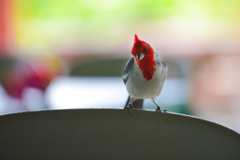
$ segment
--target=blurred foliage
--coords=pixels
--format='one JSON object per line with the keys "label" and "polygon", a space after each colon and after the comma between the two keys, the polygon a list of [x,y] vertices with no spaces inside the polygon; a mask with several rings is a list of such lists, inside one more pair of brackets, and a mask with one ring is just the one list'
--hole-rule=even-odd
{"label": "blurred foliage", "polygon": [[[84,63],[79,65],[79,64],[70,72],[70,76],[92,76],[111,77],[121,77],[123,73],[123,69],[125,66],[128,59],[121,59],[117,58],[119,59],[100,60],[95,61],[91,62]],[[78,61],[77,61],[78,63],[80,62]]]}
{"label": "blurred foliage", "polygon": [[240,1],[236,0],[199,0],[195,1],[189,0],[147,0],[149,1],[141,0],[115,0],[117,1],[109,0],[73,0],[69,1],[61,0],[14,0],[15,4],[19,14],[18,16],[24,18],[38,18],[61,17],[73,17],[90,18],[96,16],[96,17],[113,16],[122,16],[120,17],[127,16],[124,18],[130,19],[134,17],[138,17],[142,19],[149,18],[155,18],[172,16],[177,15],[205,14],[209,16],[233,16],[237,13],[240,13]]}
{"label": "blurred foliage", "polygon": [[[159,26],[156,24],[169,18],[189,17],[192,19],[211,19],[208,21],[212,22],[212,19],[224,19],[230,26],[235,26],[238,21],[240,13],[240,1],[236,0],[198,0],[194,1],[190,0],[122,0],[72,0],[68,1],[64,0],[13,0],[14,10],[14,28],[16,36],[16,45],[19,50],[39,50],[51,47],[60,49],[73,48],[84,46],[86,50],[93,47],[104,49],[104,45],[113,47],[126,41],[126,37],[131,35],[139,30],[151,30],[150,26]],[[102,39],[107,40],[104,44]],[[113,37],[118,37],[118,39],[113,39]],[[93,45],[92,43],[97,43]]]}

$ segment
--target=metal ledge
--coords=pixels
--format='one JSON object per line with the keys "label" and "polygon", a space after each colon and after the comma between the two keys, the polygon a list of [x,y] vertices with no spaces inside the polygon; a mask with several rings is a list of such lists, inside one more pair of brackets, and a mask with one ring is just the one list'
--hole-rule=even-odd
{"label": "metal ledge", "polygon": [[218,159],[240,159],[240,134],[228,128],[218,124],[198,118],[176,114],[168,113],[159,113],[150,111],[136,110],[133,111],[133,116],[129,115],[128,111],[124,111],[116,109],[78,109],[76,110],[57,110],[33,112],[22,113],[0,116],[0,159],[14,160],[19,159],[28,160],[26,159],[42,160],[65,159],[63,160],[78,159],[145,159]]}

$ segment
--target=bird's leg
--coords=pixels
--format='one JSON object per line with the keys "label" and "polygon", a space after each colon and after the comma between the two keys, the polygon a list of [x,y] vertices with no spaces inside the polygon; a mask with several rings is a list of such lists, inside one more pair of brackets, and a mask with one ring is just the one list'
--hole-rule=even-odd
{"label": "bird's leg", "polygon": [[132,104],[129,104],[128,110],[130,115],[132,116],[132,111],[133,107]]}
{"label": "bird's leg", "polygon": [[134,97],[131,97],[129,104],[129,105],[128,109],[131,116],[132,116],[132,114],[133,104],[132,104]]}
{"label": "bird's leg", "polygon": [[129,94],[127,101],[123,110],[124,110],[128,109],[129,102],[131,98]]}
{"label": "bird's leg", "polygon": [[162,111],[160,107],[155,101],[156,100],[152,100],[155,104],[157,107],[156,111],[162,113]]}
{"label": "bird's leg", "polygon": [[133,107],[132,102],[134,98],[135,97],[132,97],[129,95],[127,102],[124,108],[124,110],[128,109],[131,116],[132,116],[132,111]]}

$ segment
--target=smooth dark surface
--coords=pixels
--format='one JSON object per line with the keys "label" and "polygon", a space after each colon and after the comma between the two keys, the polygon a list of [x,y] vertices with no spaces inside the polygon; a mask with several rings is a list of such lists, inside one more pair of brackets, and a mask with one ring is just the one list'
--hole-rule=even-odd
{"label": "smooth dark surface", "polygon": [[75,159],[162,159],[229,159],[240,159],[240,135],[236,132],[220,125],[200,119],[174,114],[153,112],[149,111],[133,110],[133,116],[129,115],[128,111],[124,111],[115,109],[81,109],[77,110],[65,110],[45,111],[24,113],[0,116],[0,160],[18,159],[29,160],[33,159],[36,160],[56,160],[62,159],[66,160]]}

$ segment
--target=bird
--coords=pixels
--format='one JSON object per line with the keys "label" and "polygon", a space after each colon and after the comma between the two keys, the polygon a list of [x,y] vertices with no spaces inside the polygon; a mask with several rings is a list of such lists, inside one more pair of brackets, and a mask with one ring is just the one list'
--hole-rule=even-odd
{"label": "bird", "polygon": [[124,110],[128,109],[131,115],[131,110],[134,106],[132,105],[134,101],[141,99],[151,99],[152,101],[157,107],[156,111],[162,113],[160,106],[156,103],[156,99],[160,94],[162,90],[165,81],[167,77],[168,68],[166,64],[159,56],[155,49],[148,43],[138,38],[139,37],[135,34],[134,44],[131,51],[132,57],[128,61],[124,69],[123,75],[122,77],[127,90],[129,94],[128,99],[124,108]]}

